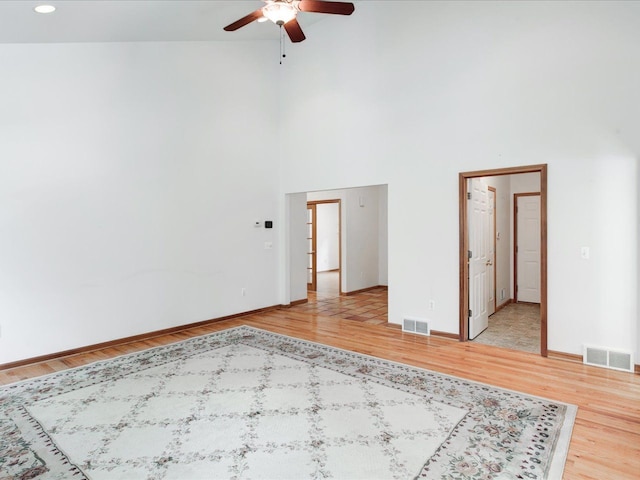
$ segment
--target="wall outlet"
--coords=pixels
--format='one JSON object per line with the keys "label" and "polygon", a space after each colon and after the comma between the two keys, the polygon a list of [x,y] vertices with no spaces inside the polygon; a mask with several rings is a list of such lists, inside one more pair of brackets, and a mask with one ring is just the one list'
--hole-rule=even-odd
{"label": "wall outlet", "polygon": [[271,242],[265,242],[264,245],[264,249],[265,249],[269,250],[273,248],[273,243]]}
{"label": "wall outlet", "polygon": [[429,300],[428,305],[428,310],[434,310],[435,308],[435,300]]}
{"label": "wall outlet", "polygon": [[243,297],[246,296],[246,289],[244,288],[241,289],[241,294]]}

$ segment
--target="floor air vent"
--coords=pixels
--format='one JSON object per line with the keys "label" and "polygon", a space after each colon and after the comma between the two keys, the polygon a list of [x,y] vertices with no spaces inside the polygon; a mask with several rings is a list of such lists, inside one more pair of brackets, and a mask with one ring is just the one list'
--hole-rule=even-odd
{"label": "floor air vent", "polygon": [[618,370],[634,372],[634,366],[632,352],[627,352],[614,350],[584,345],[583,363],[585,364]]}
{"label": "floor air vent", "polygon": [[424,335],[430,335],[430,330],[429,325],[427,320],[423,319],[408,317],[404,317],[402,325],[402,331],[407,332],[414,333]]}

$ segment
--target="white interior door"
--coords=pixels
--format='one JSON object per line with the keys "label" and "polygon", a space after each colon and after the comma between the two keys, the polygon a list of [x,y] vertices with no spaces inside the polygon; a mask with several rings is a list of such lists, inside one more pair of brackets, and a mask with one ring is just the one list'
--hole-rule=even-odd
{"label": "white interior door", "polygon": [[487,261],[487,308],[488,316],[491,316],[496,311],[496,288],[495,281],[496,277],[495,273],[496,263],[496,256],[495,252],[496,246],[496,228],[495,224],[496,218],[495,212],[496,200],[496,193],[495,189],[488,188],[488,209],[489,223],[487,241],[488,248]]}
{"label": "white interior door", "polygon": [[471,178],[468,190],[470,194],[468,209],[469,260],[469,339],[473,339],[488,327],[488,316],[487,305],[488,301],[487,278],[489,224],[488,202],[488,189],[484,180],[480,178]]}
{"label": "white interior door", "polygon": [[533,195],[517,195],[516,200],[516,226],[517,230],[516,247],[517,266],[516,291],[516,300],[523,302],[540,303],[541,295],[540,281],[541,269],[540,260],[541,256],[540,247],[540,194]]}

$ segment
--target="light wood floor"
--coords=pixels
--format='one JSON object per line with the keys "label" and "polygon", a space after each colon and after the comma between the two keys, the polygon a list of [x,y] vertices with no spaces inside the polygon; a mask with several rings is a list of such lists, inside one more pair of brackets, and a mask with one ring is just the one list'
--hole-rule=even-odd
{"label": "light wood floor", "polygon": [[283,309],[228,320],[164,336],[4,371],[0,371],[0,384],[5,384],[147,348],[165,344],[243,324],[375,356],[531,394],[578,405],[578,412],[563,479],[573,480],[582,479],[607,480],[640,479],[640,375],[613,371],[560,360],[546,359],[536,355],[469,342],[464,343],[437,337],[425,337],[402,333],[398,328],[385,325],[371,325],[355,321],[300,312],[293,309]]}

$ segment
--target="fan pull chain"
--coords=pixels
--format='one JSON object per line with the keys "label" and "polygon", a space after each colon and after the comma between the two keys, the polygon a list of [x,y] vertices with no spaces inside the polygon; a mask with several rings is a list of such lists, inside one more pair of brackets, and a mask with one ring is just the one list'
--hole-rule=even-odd
{"label": "fan pull chain", "polygon": [[284,32],[282,28],[282,25],[280,25],[280,65],[282,65],[282,59],[286,57],[285,48],[285,43]]}

